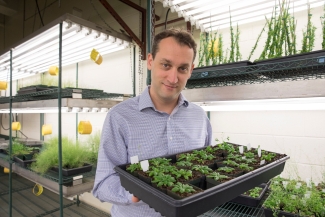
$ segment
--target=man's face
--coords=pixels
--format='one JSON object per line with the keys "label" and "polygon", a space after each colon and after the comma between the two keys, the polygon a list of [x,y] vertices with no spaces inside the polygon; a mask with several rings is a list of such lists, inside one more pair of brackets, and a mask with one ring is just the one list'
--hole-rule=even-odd
{"label": "man's face", "polygon": [[174,38],[170,37],[164,39],[160,41],[158,50],[154,60],[152,55],[148,54],[147,68],[151,71],[151,83],[150,94],[153,100],[157,100],[167,102],[177,100],[181,91],[183,90],[187,82],[191,75],[192,71],[194,67],[193,61],[194,53],[193,49],[185,45],[178,44]]}

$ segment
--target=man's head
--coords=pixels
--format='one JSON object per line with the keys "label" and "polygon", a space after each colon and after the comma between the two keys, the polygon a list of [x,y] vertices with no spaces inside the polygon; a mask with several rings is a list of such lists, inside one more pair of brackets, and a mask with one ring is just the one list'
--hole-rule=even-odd
{"label": "man's head", "polygon": [[187,45],[188,47],[193,49],[194,53],[193,62],[194,62],[196,56],[197,50],[197,45],[192,35],[186,31],[185,30],[172,28],[164,31],[158,34],[154,37],[153,45],[152,46],[152,51],[151,53],[154,59],[159,49],[159,44],[161,40],[169,37],[173,37],[180,45]]}
{"label": "man's head", "polygon": [[188,79],[190,78],[194,66],[193,62],[196,54],[196,44],[191,34],[183,30],[171,29],[170,30],[166,30],[156,35],[154,41],[152,53],[148,54],[147,65],[148,69],[151,70],[151,83],[150,94],[153,102],[168,103],[174,104],[178,99],[180,92],[184,89]]}

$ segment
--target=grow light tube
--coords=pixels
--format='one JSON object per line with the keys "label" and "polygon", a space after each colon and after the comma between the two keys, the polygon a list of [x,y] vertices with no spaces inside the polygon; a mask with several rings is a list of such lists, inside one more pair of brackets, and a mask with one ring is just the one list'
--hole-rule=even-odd
{"label": "grow light tube", "polygon": [[[68,55],[62,55],[62,66],[65,65],[67,65],[67,63],[73,62],[75,63],[83,60],[90,59],[90,49],[86,50],[88,51],[79,52],[75,52]],[[37,71],[42,72],[43,69],[48,70],[49,66],[54,65],[55,65],[58,63],[58,59],[57,58],[52,60],[51,59],[47,62],[43,63],[35,63],[34,65],[30,66],[29,70],[33,71]],[[120,45],[114,44],[107,47],[110,49],[118,47]],[[75,55],[75,53],[77,53],[80,55]],[[122,46],[121,48],[123,48]]]}
{"label": "grow light tube", "polygon": [[253,100],[248,100],[226,101],[221,101],[201,103],[196,103],[206,111],[279,111],[284,110],[297,111],[320,110],[325,110],[325,97],[314,97],[310,98],[299,98],[277,99]]}
{"label": "grow light tube", "polygon": [[[271,18],[272,14],[267,14],[269,15],[262,16],[258,16],[253,18],[237,21],[236,24],[240,25],[244,24],[258,21],[263,20],[266,18],[264,17]],[[209,31],[214,31],[226,28],[229,28],[229,23],[221,25],[218,25],[220,26],[208,27]],[[312,8],[319,7],[324,5],[323,0],[318,0],[318,1],[311,4],[310,3],[310,8]],[[294,9],[294,11],[295,13],[301,11],[306,10],[308,7],[305,5],[298,7]]]}
{"label": "grow light tube", "polygon": [[[73,38],[69,40],[66,40],[62,42],[62,53],[62,57],[68,51],[69,53],[73,53],[78,51],[78,49],[80,50],[83,48],[79,46],[91,46],[92,44],[99,43],[95,40],[96,39],[91,37],[91,35],[85,36],[81,33],[79,33]],[[47,49],[40,53],[36,53],[35,55],[31,55],[31,57],[27,58],[16,64],[24,65],[25,62],[28,65],[25,65],[23,69],[33,66],[33,64],[40,62],[44,62],[45,60],[58,59],[58,58],[55,51],[56,51],[58,47],[58,43],[56,46],[52,46],[51,48]]]}

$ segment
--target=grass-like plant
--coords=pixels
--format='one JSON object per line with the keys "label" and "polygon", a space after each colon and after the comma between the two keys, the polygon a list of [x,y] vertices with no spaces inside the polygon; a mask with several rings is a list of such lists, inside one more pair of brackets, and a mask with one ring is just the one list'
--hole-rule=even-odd
{"label": "grass-like plant", "polygon": [[90,163],[94,164],[92,165],[97,165],[98,155],[99,148],[100,144],[101,135],[100,131],[98,131],[90,135],[89,136],[87,140],[86,139],[86,144],[89,146],[90,150]]}
{"label": "grass-like plant", "polygon": [[[34,149],[29,147],[28,147],[23,144],[19,143],[20,142],[13,141],[12,144],[12,148],[11,157],[22,155],[26,155],[31,153],[30,152]],[[8,155],[9,153],[9,146],[7,149]]]}
{"label": "grass-like plant", "polygon": [[[71,140],[66,137],[62,137],[62,168],[70,169],[73,168],[78,168],[84,166],[85,163],[90,163],[91,156],[90,152],[85,145],[79,144]],[[44,143],[43,148],[40,153],[35,155],[36,162],[32,163],[31,168],[33,171],[43,174],[53,167],[58,167],[58,137],[54,137]]]}

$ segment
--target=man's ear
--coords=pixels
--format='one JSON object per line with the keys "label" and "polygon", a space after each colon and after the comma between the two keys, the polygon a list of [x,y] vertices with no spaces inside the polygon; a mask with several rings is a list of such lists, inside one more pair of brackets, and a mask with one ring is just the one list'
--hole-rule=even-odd
{"label": "man's ear", "polygon": [[153,57],[151,53],[149,53],[147,57],[147,66],[148,70],[151,70],[152,68],[153,61]]}

